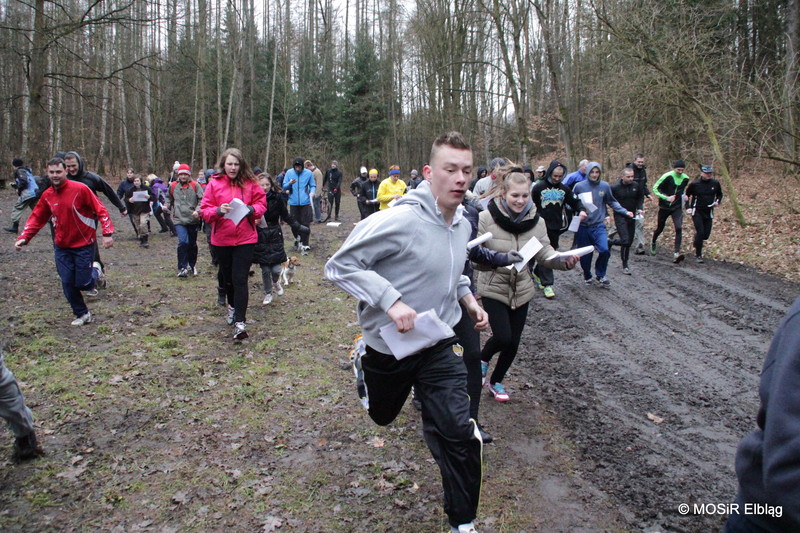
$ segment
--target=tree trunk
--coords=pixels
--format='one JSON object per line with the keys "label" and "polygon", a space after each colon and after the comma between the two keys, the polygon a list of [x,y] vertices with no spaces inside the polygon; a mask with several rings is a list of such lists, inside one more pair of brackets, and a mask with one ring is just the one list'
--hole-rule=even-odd
{"label": "tree trunk", "polygon": [[788,158],[795,161],[800,161],[800,153],[798,153],[798,141],[797,120],[798,104],[797,97],[800,72],[798,56],[800,52],[800,0],[789,0],[787,8],[787,23],[785,60],[786,64],[782,96],[783,120],[783,144]]}

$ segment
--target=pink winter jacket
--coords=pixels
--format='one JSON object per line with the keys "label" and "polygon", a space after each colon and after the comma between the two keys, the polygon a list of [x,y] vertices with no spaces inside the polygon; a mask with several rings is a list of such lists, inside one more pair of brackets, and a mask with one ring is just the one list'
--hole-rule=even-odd
{"label": "pink winter jacket", "polygon": [[[257,243],[258,239],[255,222],[264,215],[267,209],[266,196],[264,192],[255,181],[245,181],[243,188],[235,186],[225,174],[215,174],[210,180],[204,192],[200,208],[201,217],[204,221],[212,226],[211,239],[211,244],[217,246],[232,246]],[[218,213],[217,208],[224,203],[230,203],[235,198],[239,198],[246,204],[253,207],[253,213],[242,219],[238,225]]]}

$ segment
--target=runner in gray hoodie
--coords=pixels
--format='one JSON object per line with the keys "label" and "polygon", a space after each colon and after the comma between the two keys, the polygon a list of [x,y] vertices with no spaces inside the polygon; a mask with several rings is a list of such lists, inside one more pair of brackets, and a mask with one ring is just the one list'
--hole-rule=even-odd
{"label": "runner in gray hoodie", "polygon": [[359,300],[357,311],[366,346],[362,356],[357,355],[354,362],[357,372],[363,372],[364,402],[372,419],[381,426],[391,423],[400,411],[413,385],[422,403],[423,433],[429,448],[441,471],[444,490],[444,508],[454,533],[473,532],[481,481],[481,439],[475,423],[469,416],[469,399],[466,389],[466,369],[460,356],[463,351],[454,335],[398,361],[379,334],[380,327],[394,323],[401,334],[413,329],[417,312],[433,309],[441,320],[452,329],[461,317],[460,302],[474,320],[477,329],[485,329],[489,319],[471,293],[469,279],[462,274],[471,227],[460,206],[471,177],[472,155],[470,146],[458,132],[449,132],[435,141],[423,173],[427,180],[397,202],[394,207],[377,213],[359,223],[339,250],[326,264],[325,275]]}

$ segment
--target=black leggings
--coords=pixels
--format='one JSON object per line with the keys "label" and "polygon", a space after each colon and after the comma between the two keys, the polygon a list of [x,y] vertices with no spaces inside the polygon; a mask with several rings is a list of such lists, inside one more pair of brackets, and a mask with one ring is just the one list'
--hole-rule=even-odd
{"label": "black leggings", "polygon": [[702,257],[703,242],[710,237],[713,223],[713,216],[710,212],[706,213],[696,211],[692,218],[696,233],[695,232],[694,245],[697,257]]}
{"label": "black leggings", "polygon": [[228,303],[235,309],[234,322],[245,322],[249,296],[248,287],[249,268],[253,261],[255,243],[235,246],[215,246],[217,256]]}
{"label": "black leggings", "polygon": [[631,246],[634,238],[635,230],[636,220],[615,212],[614,217],[618,238],[611,243],[620,245],[620,257],[622,262],[623,268],[627,268],[629,260]]}
{"label": "black leggings", "polygon": [[480,343],[479,332],[474,328],[475,324],[463,306],[461,306],[462,316],[460,320],[453,329],[458,338],[459,343],[463,349],[463,354],[462,358],[467,370],[467,392],[470,398],[470,417],[478,422],[478,416],[482,383],[481,367],[480,362]]}
{"label": "black leggings", "polygon": [[482,304],[489,317],[489,321],[492,331],[492,336],[486,343],[481,353],[481,360],[487,363],[490,362],[495,353],[499,352],[498,360],[488,382],[492,384],[502,382],[517,353],[521,335],[525,325],[528,309],[528,303],[516,309],[512,309],[507,305],[491,298],[482,298]]}
{"label": "black leggings", "polygon": [[655,242],[665,228],[666,220],[671,217],[675,227],[675,242],[674,249],[675,253],[679,253],[680,251],[682,239],[682,227],[683,213],[680,206],[674,209],[669,209],[659,208],[657,219],[657,226],[653,235],[652,242]]}
{"label": "black leggings", "polygon": [[[328,218],[330,218],[331,214],[335,213],[334,216],[338,219],[340,207],[341,197],[341,191],[337,191],[336,193],[330,192],[328,194]],[[335,211],[334,210],[334,204],[335,206]]]}

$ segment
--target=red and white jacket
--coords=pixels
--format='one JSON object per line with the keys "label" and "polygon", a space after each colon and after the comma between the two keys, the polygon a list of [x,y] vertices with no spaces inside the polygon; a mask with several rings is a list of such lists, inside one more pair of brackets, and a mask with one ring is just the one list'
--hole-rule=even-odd
{"label": "red and white jacket", "polygon": [[[258,239],[256,228],[256,221],[263,216],[267,209],[266,195],[256,181],[245,181],[243,187],[235,186],[226,174],[215,174],[210,180],[203,194],[200,209],[201,215],[204,221],[212,225],[212,230],[210,240],[212,245],[219,246],[232,246],[257,243]],[[253,213],[241,220],[238,225],[218,213],[217,208],[224,203],[230,203],[234,198],[238,198],[248,205],[253,207]]]}
{"label": "red and white jacket", "polygon": [[52,219],[54,231],[54,244],[60,248],[77,248],[93,244],[97,241],[96,233],[98,222],[101,227],[103,236],[111,236],[114,232],[114,227],[107,210],[94,193],[83,183],[66,179],[60,188],[49,187],[42,195],[28,219],[20,237],[29,242],[48,221]]}

